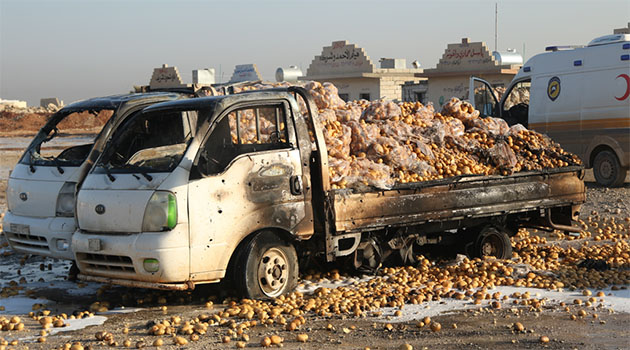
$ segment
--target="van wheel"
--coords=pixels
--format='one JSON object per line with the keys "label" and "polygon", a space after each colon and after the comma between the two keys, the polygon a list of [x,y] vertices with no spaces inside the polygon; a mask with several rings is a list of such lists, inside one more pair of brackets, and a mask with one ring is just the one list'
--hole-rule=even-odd
{"label": "van wheel", "polygon": [[508,259],[512,257],[512,248],[509,236],[506,232],[500,230],[493,226],[487,226],[479,233],[474,246],[474,254],[476,257],[493,256],[499,259]]}
{"label": "van wheel", "polygon": [[293,245],[283,240],[271,231],[262,231],[254,236],[242,249],[237,256],[234,279],[237,289],[243,297],[254,299],[267,299],[277,297],[293,290],[297,286],[298,270],[298,261],[296,252]]}
{"label": "van wheel", "polygon": [[596,181],[602,186],[611,187],[617,187],[623,184],[627,173],[627,169],[621,167],[620,163],[617,157],[612,151],[605,150],[598,153],[595,158],[593,164],[593,170]]}

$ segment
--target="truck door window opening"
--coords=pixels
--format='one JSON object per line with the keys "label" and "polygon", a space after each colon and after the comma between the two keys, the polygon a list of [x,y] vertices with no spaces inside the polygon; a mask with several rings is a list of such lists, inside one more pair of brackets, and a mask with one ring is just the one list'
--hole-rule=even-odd
{"label": "truck door window opening", "polygon": [[112,169],[135,168],[144,168],[149,171],[170,171],[178,164],[194,134],[197,116],[197,111],[158,112],[143,114],[139,112],[133,115],[120,126],[105,149],[99,165]]}
{"label": "truck door window opening", "polygon": [[485,84],[476,84],[474,94],[475,102],[474,100],[475,105],[480,112],[482,116],[494,116],[495,103],[492,93]]}
{"label": "truck door window opening", "polygon": [[200,149],[198,167],[200,174],[207,175],[217,174],[223,172],[232,160],[241,154],[285,148],[289,148],[286,115],[284,105],[279,105],[248,107],[234,110],[223,117],[217,122],[214,129]]}

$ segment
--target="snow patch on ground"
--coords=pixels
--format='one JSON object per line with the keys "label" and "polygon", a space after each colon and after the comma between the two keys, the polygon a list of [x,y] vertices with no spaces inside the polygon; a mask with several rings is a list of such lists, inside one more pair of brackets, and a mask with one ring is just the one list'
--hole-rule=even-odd
{"label": "snow patch on ground", "polygon": [[0,315],[22,315],[27,314],[32,311],[33,304],[45,304],[49,302],[48,300],[44,299],[34,299],[26,297],[20,296],[14,296],[12,297],[4,298],[0,299],[0,305],[5,307],[5,311],[0,311]]}
{"label": "snow patch on ground", "polygon": [[49,330],[49,335],[54,335],[58,333],[77,330],[92,326],[102,325],[108,318],[104,316],[97,316],[99,315],[80,319],[69,319],[64,322],[68,325],[65,327],[53,328]]}
{"label": "snow patch on ground", "polygon": [[[431,317],[454,312],[459,310],[478,309],[488,306],[492,300],[486,300],[480,305],[474,305],[472,301],[468,300],[460,300],[445,298],[439,301],[431,301],[416,305],[412,304],[406,304],[401,311],[402,316],[393,316],[398,308],[389,307],[381,308],[382,316],[376,320],[386,322],[407,322],[421,319],[427,316]],[[520,287],[500,286],[496,288],[488,291],[489,293],[500,292],[501,296],[510,295],[516,292],[523,294],[528,291],[532,298],[540,299],[547,298],[547,305],[559,304],[561,301],[571,305],[576,298],[584,301],[592,296],[583,296],[581,291],[552,291],[534,288]],[[597,301],[594,306],[602,305],[605,309],[611,309],[617,312],[630,313],[630,289],[613,291],[609,288],[601,290],[607,295],[602,298],[596,297]],[[506,301],[500,300],[504,308],[512,307],[512,297]],[[593,297],[600,290],[591,290]],[[603,302],[599,301],[603,298]]]}

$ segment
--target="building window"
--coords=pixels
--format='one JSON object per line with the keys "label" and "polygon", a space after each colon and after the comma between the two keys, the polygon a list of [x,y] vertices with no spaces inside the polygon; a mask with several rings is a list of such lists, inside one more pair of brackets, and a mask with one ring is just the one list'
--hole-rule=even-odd
{"label": "building window", "polygon": [[348,102],[349,98],[349,94],[345,93],[340,93],[339,96],[343,101]]}
{"label": "building window", "polygon": [[370,99],[370,94],[368,93],[361,93],[359,97],[361,99],[369,101]]}
{"label": "building window", "polygon": [[414,93],[415,97],[415,101],[417,101],[423,103],[424,103],[425,93],[417,92]]}

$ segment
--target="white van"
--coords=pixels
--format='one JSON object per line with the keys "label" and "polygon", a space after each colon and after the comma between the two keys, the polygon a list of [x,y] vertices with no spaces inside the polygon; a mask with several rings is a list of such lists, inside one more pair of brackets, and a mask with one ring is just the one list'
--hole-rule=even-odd
{"label": "white van", "polygon": [[478,109],[506,120],[510,125],[520,123],[527,127],[546,134],[568,151],[579,155],[587,168],[593,168],[596,181],[602,185],[614,187],[623,184],[630,162],[630,34],[616,34],[596,38],[585,47],[568,47],[554,46],[546,48],[546,52],[530,58],[516,75],[499,102],[489,83],[472,76],[470,83],[470,100]]}
{"label": "white van", "polygon": [[[129,94],[95,98],[74,103],[63,108],[53,115],[34,138],[11,173],[8,181],[7,190],[8,210],[4,216],[3,225],[4,234],[13,250],[24,253],[73,260],[74,256],[70,246],[72,235],[76,229],[74,213],[75,207],[75,188],[90,168],[116,124],[130,115],[154,103],[180,99],[183,95],[175,93],[157,93]],[[91,124],[93,129],[85,131]]]}

